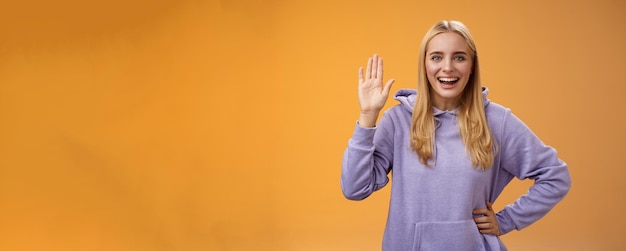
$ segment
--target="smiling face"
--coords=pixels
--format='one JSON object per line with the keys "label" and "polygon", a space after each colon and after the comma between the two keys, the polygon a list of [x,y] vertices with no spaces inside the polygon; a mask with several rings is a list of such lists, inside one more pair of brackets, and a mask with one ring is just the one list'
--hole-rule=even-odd
{"label": "smiling face", "polygon": [[444,32],[433,37],[426,47],[425,64],[426,75],[431,88],[431,94],[433,105],[441,110],[450,110],[454,109],[459,105],[459,101],[470,78],[472,71],[472,58],[465,40],[462,36],[454,32]]}

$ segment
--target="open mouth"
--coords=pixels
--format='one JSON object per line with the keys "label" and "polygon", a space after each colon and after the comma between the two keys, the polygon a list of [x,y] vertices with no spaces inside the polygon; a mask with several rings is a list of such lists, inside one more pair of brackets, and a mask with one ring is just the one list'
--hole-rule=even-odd
{"label": "open mouth", "polygon": [[442,86],[443,84],[443,87],[453,87],[459,80],[459,78],[449,77],[439,77],[441,78],[437,78],[437,79]]}

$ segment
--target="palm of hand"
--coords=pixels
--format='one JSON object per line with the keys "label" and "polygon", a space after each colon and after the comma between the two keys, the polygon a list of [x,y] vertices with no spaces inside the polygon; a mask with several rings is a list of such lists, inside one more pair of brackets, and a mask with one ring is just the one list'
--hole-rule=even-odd
{"label": "palm of hand", "polygon": [[376,54],[371,58],[369,58],[367,67],[365,73],[365,78],[363,75],[363,69],[359,67],[359,100],[361,108],[361,113],[378,113],[383,107],[386,101],[392,84],[393,84],[394,80],[389,80],[383,87],[383,67],[382,58],[379,58]]}

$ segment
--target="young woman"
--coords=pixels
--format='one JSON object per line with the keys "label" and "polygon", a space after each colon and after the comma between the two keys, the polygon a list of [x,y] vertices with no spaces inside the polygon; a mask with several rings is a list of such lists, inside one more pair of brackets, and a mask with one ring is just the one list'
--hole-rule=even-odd
{"label": "young woman", "polygon": [[[360,116],[343,158],[341,182],[343,194],[349,199],[362,200],[388,184],[390,171],[393,180],[388,218],[383,239],[383,250],[507,250],[497,236],[529,226],[549,212],[569,191],[571,180],[566,164],[558,158],[555,150],[545,144],[521,121],[506,108],[486,99],[488,89],[481,86],[478,55],[475,44],[467,28],[459,21],[440,21],[429,30],[422,41],[419,58],[420,65],[418,90],[399,90],[394,97],[401,103],[384,112],[378,124],[376,123],[394,80],[383,83],[383,60],[376,55],[369,59],[365,73],[360,67],[358,93],[360,105]],[[514,178],[534,180],[534,184],[527,193],[498,213],[494,212],[491,206],[505,186]]]}

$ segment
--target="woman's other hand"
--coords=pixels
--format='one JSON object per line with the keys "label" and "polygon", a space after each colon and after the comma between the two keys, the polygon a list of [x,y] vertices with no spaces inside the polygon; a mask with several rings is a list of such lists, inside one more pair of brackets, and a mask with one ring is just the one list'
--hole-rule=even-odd
{"label": "woman's other hand", "polygon": [[494,211],[490,202],[486,201],[486,208],[482,208],[474,210],[473,213],[475,215],[474,220],[481,234],[490,234],[498,236],[500,235],[500,230],[496,216]]}

